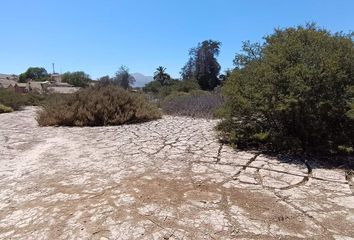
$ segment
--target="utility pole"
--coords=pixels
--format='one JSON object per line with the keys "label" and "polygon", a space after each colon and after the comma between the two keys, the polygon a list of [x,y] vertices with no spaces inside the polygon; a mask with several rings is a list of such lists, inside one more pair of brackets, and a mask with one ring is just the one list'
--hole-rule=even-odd
{"label": "utility pole", "polygon": [[53,70],[53,74],[55,74],[55,69],[54,65],[56,64],[52,63]]}

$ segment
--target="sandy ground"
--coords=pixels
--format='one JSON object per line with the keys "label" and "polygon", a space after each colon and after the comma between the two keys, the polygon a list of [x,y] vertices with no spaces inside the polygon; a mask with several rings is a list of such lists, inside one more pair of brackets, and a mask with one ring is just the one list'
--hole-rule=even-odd
{"label": "sandy ground", "polygon": [[280,160],[255,153],[239,152],[219,143],[216,139],[212,121],[179,117],[166,117],[157,121],[136,125],[88,128],[38,127],[35,120],[36,108],[28,108],[23,111],[0,115],[0,239],[354,239],[354,198],[351,186],[352,179],[342,170],[320,168],[309,159],[307,164],[286,159]]}

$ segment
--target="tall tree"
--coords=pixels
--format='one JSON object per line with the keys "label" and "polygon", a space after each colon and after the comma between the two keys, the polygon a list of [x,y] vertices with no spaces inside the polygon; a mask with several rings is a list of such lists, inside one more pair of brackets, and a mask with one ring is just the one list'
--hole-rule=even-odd
{"label": "tall tree", "polygon": [[193,57],[191,56],[185,65],[181,70],[181,76],[183,80],[188,80],[195,79],[195,61]]}
{"label": "tall tree", "polygon": [[62,81],[65,82],[66,82],[76,87],[86,87],[90,84],[89,83],[91,80],[89,75],[82,71],[77,71],[75,72],[67,72],[62,75]]}
{"label": "tall tree", "polygon": [[131,88],[131,84],[132,86],[135,82],[135,78],[131,75],[130,76],[129,69],[125,66],[121,66],[117,72],[116,73],[114,78],[113,79],[113,84],[118,85],[123,88],[126,89]]}
{"label": "tall tree", "polygon": [[243,42],[242,51],[244,53],[236,53],[235,58],[233,61],[236,69],[238,69],[242,68],[248,64],[254,62],[261,59],[264,46],[262,44],[255,42],[257,43],[252,43],[248,40]]}
{"label": "tall tree", "polygon": [[100,77],[97,82],[97,86],[102,87],[107,86],[113,84],[113,79],[111,78],[107,75],[106,76]]}
{"label": "tall tree", "polygon": [[24,73],[20,74],[19,79],[20,82],[27,82],[28,80],[39,81],[45,81],[49,79],[49,75],[46,70],[45,68],[39,67],[30,67]]}
{"label": "tall tree", "polygon": [[156,70],[154,74],[154,80],[159,82],[162,86],[166,85],[171,78],[169,74],[166,73],[166,68],[161,66],[159,66]]}
{"label": "tall tree", "polygon": [[221,83],[218,77],[220,70],[220,66],[216,58],[219,54],[221,43],[217,41],[210,40],[206,40],[198,44],[197,48],[192,48],[189,53],[190,57],[187,63],[182,69],[181,73],[182,79],[186,80],[195,79],[203,90],[212,90]]}

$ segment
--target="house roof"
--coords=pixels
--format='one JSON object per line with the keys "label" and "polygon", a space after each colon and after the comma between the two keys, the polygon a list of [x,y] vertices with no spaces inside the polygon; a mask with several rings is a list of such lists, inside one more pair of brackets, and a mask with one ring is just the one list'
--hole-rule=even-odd
{"label": "house roof", "polygon": [[70,93],[74,93],[80,89],[79,87],[60,87],[54,86],[56,87],[48,87],[48,90],[53,92],[56,93],[63,93],[67,94]]}
{"label": "house roof", "polygon": [[28,86],[27,83],[18,83],[14,84],[17,85],[19,87],[27,87]]}
{"label": "house roof", "polygon": [[63,82],[57,83],[59,82],[55,83],[55,86],[60,87],[72,87],[74,86],[70,84],[65,82]]}
{"label": "house roof", "polygon": [[5,88],[9,87],[10,85],[14,85],[13,86],[17,83],[16,81],[2,78],[0,78],[0,84]]}
{"label": "house roof", "polygon": [[32,90],[36,90],[41,91],[42,89],[42,84],[46,82],[38,82],[32,81],[31,80],[30,85],[32,89]]}

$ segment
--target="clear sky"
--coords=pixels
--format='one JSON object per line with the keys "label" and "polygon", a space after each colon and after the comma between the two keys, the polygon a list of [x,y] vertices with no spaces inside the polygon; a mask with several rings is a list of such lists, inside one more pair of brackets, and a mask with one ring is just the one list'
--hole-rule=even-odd
{"label": "clear sky", "polygon": [[243,40],[261,41],[263,36],[272,32],[275,27],[293,26],[313,21],[334,32],[354,30],[354,0],[255,0],[251,1],[227,0],[88,0],[0,0],[0,29],[1,33],[0,44],[0,73],[13,73],[18,74],[25,71],[29,66],[43,66],[51,73],[51,63],[55,62],[57,72],[83,70],[95,78],[108,74],[112,75],[122,64],[128,66],[131,72],[140,72],[146,75],[152,75],[156,67],[160,65],[165,66],[172,77],[179,77],[179,71],[188,58],[188,49],[207,39],[222,41],[222,46],[219,61],[223,70],[232,67],[232,61],[236,52],[240,49]]}

